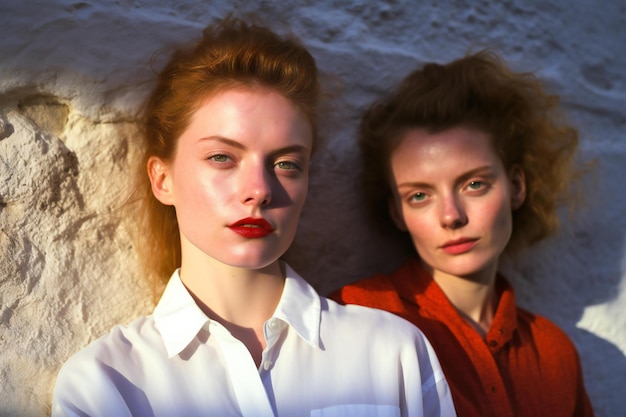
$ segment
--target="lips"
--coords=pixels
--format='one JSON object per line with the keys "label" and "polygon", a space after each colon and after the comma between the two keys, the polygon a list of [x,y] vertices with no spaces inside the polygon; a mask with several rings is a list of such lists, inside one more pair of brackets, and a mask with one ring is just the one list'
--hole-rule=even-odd
{"label": "lips", "polygon": [[453,241],[449,241],[444,244],[441,248],[446,253],[455,255],[464,253],[468,252],[476,246],[478,239],[468,239],[464,238],[462,239],[458,239]]}
{"label": "lips", "polygon": [[273,227],[263,218],[246,218],[238,221],[228,226],[229,229],[243,237],[252,239],[265,237],[274,231]]}

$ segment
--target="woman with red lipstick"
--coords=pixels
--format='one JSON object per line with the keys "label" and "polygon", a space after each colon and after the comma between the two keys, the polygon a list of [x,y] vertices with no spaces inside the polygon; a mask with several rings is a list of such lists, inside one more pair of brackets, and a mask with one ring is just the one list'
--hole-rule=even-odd
{"label": "woman with red lipstick", "polygon": [[292,39],[279,37],[270,30],[231,18],[205,29],[202,40],[189,48],[178,50],[166,65],[146,106],[144,156],[140,170],[144,244],[149,244],[144,259],[155,277],[167,285],[152,315],[114,329],[69,359],[58,375],[52,412],[54,416],[297,416],[455,416],[448,387],[432,347],[417,328],[392,314],[358,306],[343,306],[322,297],[288,265],[279,260],[293,240],[307,193],[309,162],[315,143],[320,92],[315,61],[306,49]]}
{"label": "woman with red lipstick", "polygon": [[512,72],[494,52],[485,51],[442,65],[428,64],[407,76],[391,95],[370,106],[363,119],[359,141],[367,168],[365,181],[374,219],[389,218],[389,226],[408,233],[416,255],[390,275],[378,275],[344,287],[331,297],[340,301],[385,309],[412,321],[427,335],[440,359],[459,417],[593,416],[585,387],[577,351],[565,333],[546,319],[517,307],[511,286],[498,271],[498,259],[504,251],[517,251],[555,232],[558,224],[557,201],[569,199],[568,187],[577,174],[573,161],[579,138],[576,129],[560,123],[557,98],[546,93],[533,75]]}

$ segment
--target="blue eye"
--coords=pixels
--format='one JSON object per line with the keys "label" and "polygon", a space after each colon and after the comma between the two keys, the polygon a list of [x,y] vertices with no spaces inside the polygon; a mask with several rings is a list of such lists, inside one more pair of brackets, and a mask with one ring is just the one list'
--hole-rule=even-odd
{"label": "blue eye", "polygon": [[420,192],[414,193],[416,194],[411,195],[410,199],[411,201],[420,202],[425,200],[426,198],[426,194]]}

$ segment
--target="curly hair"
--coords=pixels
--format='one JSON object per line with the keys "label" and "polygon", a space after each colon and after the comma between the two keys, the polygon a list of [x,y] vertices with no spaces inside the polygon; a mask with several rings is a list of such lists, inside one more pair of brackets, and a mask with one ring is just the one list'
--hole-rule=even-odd
{"label": "curly hair", "polygon": [[206,99],[222,91],[243,86],[251,87],[260,86],[275,90],[291,101],[310,121],[314,139],[314,147],[317,140],[317,123],[319,102],[321,94],[316,63],[312,55],[295,39],[281,36],[262,26],[247,23],[239,19],[229,17],[206,28],[201,39],[188,47],[180,48],[174,52],[158,76],[157,83],[145,104],[142,123],[143,137],[143,156],[136,175],[137,183],[134,193],[138,211],[139,229],[138,249],[145,271],[153,282],[156,296],[176,268],[181,266],[181,251],[179,230],[174,207],[163,205],[153,195],[146,167],[150,157],[155,156],[166,161],[171,160],[174,156],[178,139],[190,122],[192,116]]}
{"label": "curly hair", "polygon": [[579,140],[577,129],[566,123],[559,107],[559,97],[547,93],[539,80],[531,73],[518,73],[511,70],[497,53],[491,50],[483,50],[444,65],[429,63],[408,75],[390,95],[372,104],[365,113],[361,123],[358,139],[364,162],[364,189],[370,213],[380,223],[382,218],[386,226],[390,224],[387,202],[391,195],[390,161],[392,152],[407,129],[422,128],[434,134],[453,127],[462,126],[476,128],[491,135],[494,148],[507,170],[517,163],[525,172],[527,196],[523,204],[513,212],[513,231],[506,252],[514,252],[547,237],[559,228],[559,219],[557,209],[561,203],[573,201],[570,182],[579,176],[574,163]]}

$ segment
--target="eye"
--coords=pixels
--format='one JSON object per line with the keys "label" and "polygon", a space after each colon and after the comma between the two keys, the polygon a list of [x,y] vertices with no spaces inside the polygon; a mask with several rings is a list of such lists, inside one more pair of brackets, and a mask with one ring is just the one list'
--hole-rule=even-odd
{"label": "eye", "polygon": [[465,186],[464,191],[468,193],[468,195],[481,196],[488,192],[491,188],[492,182],[488,180],[472,180],[467,182]]}
{"label": "eye", "polygon": [[294,162],[290,161],[278,161],[275,166],[279,169],[284,170],[301,170],[301,169],[300,165]]}
{"label": "eye", "polygon": [[468,184],[468,188],[472,190],[478,190],[484,187],[485,185],[485,183],[481,181],[472,181]]}
{"label": "eye", "polygon": [[426,194],[421,192],[416,192],[410,196],[410,201],[413,202],[421,202],[425,200],[426,198]]}
{"label": "eye", "polygon": [[220,163],[228,162],[230,159],[230,157],[226,155],[222,154],[219,154],[211,156],[207,159]]}

